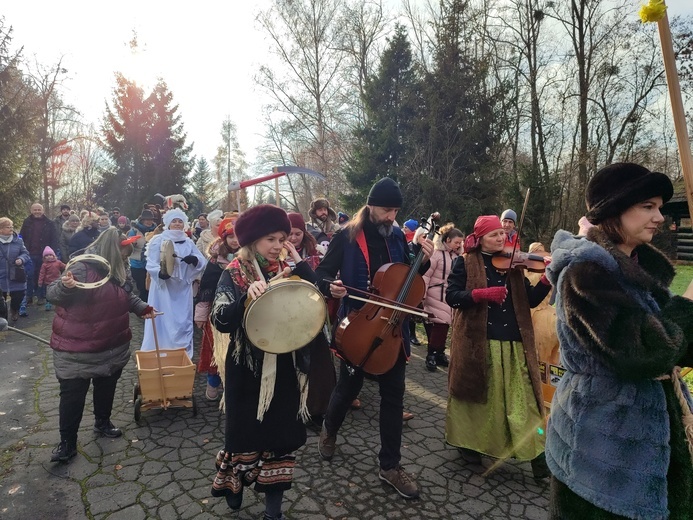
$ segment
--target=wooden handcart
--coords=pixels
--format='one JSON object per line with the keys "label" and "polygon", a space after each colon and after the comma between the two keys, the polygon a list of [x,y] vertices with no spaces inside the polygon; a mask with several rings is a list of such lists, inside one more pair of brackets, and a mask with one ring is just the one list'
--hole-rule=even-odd
{"label": "wooden handcart", "polygon": [[197,406],[193,390],[196,368],[188,356],[185,349],[160,349],[156,330],[155,317],[152,317],[152,327],[155,345],[155,351],[145,351],[139,350],[135,352],[138,374],[138,383],[135,383],[133,396],[135,421],[139,422],[143,411],[159,408],[166,410],[171,407],[184,408],[192,408],[193,417],[197,415]]}

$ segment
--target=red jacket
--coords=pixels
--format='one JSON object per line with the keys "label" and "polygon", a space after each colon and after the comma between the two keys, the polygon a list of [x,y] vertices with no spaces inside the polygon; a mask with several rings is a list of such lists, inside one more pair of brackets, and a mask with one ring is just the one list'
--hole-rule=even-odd
{"label": "red jacket", "polygon": [[65,267],[64,263],[56,259],[55,261],[49,262],[43,261],[39,275],[38,283],[39,287],[49,285],[60,277]]}

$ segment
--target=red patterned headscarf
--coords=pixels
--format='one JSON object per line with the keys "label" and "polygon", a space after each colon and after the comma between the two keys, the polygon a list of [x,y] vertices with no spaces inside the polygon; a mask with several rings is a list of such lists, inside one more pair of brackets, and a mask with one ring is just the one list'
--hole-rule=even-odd
{"label": "red patterned headscarf", "polygon": [[483,216],[479,216],[476,221],[474,227],[474,231],[466,237],[464,244],[464,251],[467,253],[479,247],[480,239],[487,234],[498,229],[502,229],[502,225],[499,217],[495,215],[485,215]]}

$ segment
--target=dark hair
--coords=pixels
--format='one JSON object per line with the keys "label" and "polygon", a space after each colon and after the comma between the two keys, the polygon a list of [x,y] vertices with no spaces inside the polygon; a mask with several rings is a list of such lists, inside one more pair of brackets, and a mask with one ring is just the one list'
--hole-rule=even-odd
{"label": "dark hair", "polygon": [[624,243],[623,227],[619,216],[609,217],[605,219],[598,224],[596,226],[606,234],[609,240],[618,245]]}
{"label": "dark hair", "polygon": [[[236,251],[231,250],[231,249],[226,240],[226,238],[222,239],[220,239],[220,243],[218,249],[218,256],[221,256],[225,258],[230,254],[236,253],[240,247],[236,249]],[[226,236],[230,236],[234,236],[230,234]]]}
{"label": "dark hair", "polygon": [[311,233],[307,231],[303,231],[303,238],[301,242],[301,246],[305,252],[309,256],[313,256],[317,254],[317,241],[315,237]]}

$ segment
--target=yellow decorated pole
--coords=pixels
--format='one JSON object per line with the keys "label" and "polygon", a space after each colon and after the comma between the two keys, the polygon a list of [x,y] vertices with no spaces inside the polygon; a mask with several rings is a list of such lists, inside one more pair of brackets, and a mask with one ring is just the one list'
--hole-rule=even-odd
{"label": "yellow decorated pole", "polygon": [[667,14],[667,7],[664,0],[650,0],[648,4],[641,7],[639,14],[642,22],[657,22],[658,26],[667,83],[672,107],[675,130],[681,165],[684,181],[689,211],[689,215],[693,218],[693,161],[679,82],[669,22]]}

